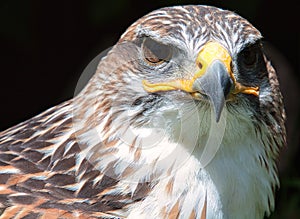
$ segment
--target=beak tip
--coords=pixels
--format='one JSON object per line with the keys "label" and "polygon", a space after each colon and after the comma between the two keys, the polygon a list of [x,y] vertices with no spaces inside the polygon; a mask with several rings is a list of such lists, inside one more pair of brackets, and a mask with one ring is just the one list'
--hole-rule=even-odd
{"label": "beak tip", "polygon": [[224,106],[224,99],[223,101],[216,103],[217,102],[212,102],[213,107],[214,111],[215,119],[217,123],[220,121],[221,114],[223,110]]}

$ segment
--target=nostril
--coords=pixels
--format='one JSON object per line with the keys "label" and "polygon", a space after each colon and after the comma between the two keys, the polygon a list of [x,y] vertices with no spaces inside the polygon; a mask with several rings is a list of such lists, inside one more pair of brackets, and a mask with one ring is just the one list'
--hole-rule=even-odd
{"label": "nostril", "polygon": [[203,66],[201,62],[197,61],[196,63],[200,70],[201,69],[202,69]]}

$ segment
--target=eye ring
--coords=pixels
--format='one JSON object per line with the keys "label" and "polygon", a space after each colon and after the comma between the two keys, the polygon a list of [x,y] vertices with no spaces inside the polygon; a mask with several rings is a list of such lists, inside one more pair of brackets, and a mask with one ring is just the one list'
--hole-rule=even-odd
{"label": "eye ring", "polygon": [[173,53],[172,49],[173,48],[168,45],[163,44],[157,41],[152,39],[149,37],[148,37],[143,40],[142,47],[143,57],[147,64],[154,66],[160,65],[163,63],[170,61],[171,58]]}

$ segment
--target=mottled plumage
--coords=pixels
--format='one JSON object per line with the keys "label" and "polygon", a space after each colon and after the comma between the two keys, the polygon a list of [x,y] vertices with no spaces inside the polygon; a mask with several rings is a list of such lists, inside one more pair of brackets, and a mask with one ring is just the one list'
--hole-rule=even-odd
{"label": "mottled plumage", "polygon": [[[0,218],[187,218],[262,218],[274,209],[274,193],[279,184],[276,167],[279,151],[285,144],[284,109],[276,73],[263,52],[260,33],[249,22],[232,12],[208,6],[177,6],[153,11],[130,26],[117,43],[100,62],[96,72],[85,88],[74,98],[50,109],[37,116],[0,133]],[[220,127],[224,128],[218,149],[204,165],[202,157],[211,127]],[[215,95],[211,83],[223,89],[221,96]],[[220,85],[209,77],[216,71],[220,76]],[[226,59],[217,52],[218,60],[214,56],[214,49],[227,54]],[[217,122],[212,119],[215,115]]]}

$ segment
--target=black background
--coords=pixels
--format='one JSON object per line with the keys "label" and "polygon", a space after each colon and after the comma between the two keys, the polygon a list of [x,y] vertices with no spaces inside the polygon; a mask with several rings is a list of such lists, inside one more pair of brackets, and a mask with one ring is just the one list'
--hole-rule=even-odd
{"label": "black background", "polygon": [[97,0],[75,1],[1,0],[0,5],[0,99],[0,131],[5,129],[37,114],[48,108],[72,97],[78,78],[88,63],[99,53],[115,43],[128,26],[140,17],[153,10],[164,6],[184,4],[205,4],[217,6],[234,11],[246,18],[261,31],[267,42],[267,47],[274,64],[278,70],[285,99],[288,117],[289,149],[283,151],[280,167],[282,189],[277,194],[277,206],[276,211],[271,217],[276,218],[297,218],[300,214],[300,188],[299,165],[297,159],[299,155],[298,145],[299,139],[299,84],[300,19],[297,1],[290,0],[280,1],[267,0],[237,1],[143,1],[125,0],[103,1]]}

